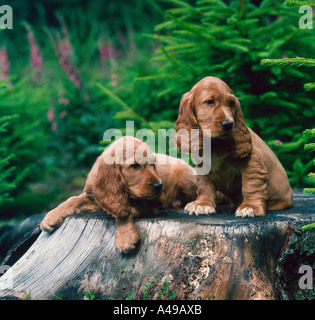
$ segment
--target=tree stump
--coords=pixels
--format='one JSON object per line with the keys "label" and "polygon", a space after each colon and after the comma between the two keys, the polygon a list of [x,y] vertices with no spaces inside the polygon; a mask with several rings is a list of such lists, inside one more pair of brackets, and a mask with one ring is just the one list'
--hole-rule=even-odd
{"label": "tree stump", "polygon": [[[278,287],[276,270],[279,258],[285,249],[294,228],[310,223],[315,220],[315,196],[294,193],[294,207],[284,211],[271,211],[263,218],[238,218],[231,214],[224,214],[230,210],[223,206],[218,208],[218,214],[209,216],[189,216],[180,211],[163,211],[157,216],[152,216],[136,219],[136,226],[141,238],[140,245],[132,255],[122,255],[117,252],[114,243],[115,223],[106,213],[96,213],[67,218],[61,227],[51,234],[42,231],[37,239],[19,260],[0,277],[0,299],[8,299],[21,298],[29,293],[30,299],[83,299],[85,291],[93,291],[97,299],[125,299],[131,296],[135,299],[142,299],[145,287],[153,278],[156,285],[151,287],[146,294],[146,299],[155,299],[166,279],[169,278],[168,287],[175,293],[175,299],[280,299],[284,297]],[[5,260],[4,264],[14,260],[14,249],[9,258]]]}

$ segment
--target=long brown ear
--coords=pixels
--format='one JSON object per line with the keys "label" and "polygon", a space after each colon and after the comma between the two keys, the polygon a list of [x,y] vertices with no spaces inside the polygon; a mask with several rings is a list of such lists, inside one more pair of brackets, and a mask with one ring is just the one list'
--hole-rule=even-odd
{"label": "long brown ear", "polygon": [[178,131],[178,130],[183,128],[188,129],[198,128],[198,125],[197,120],[194,113],[193,107],[192,96],[191,92],[186,92],[182,97],[180,104],[179,109],[178,117],[175,126],[175,130]]}
{"label": "long brown ear", "polygon": [[235,102],[235,114],[234,141],[234,150],[232,151],[234,158],[243,158],[245,157],[251,152],[252,146],[251,136],[249,131],[245,123],[244,117],[240,106],[239,100],[236,97]]}
{"label": "long brown ear", "polygon": [[193,104],[193,97],[191,92],[188,92],[183,95],[180,103],[178,117],[175,126],[175,140],[177,144],[178,149],[182,152],[187,153],[191,153],[191,141],[192,139],[191,134],[191,129],[199,129],[199,126],[196,117],[194,113]]}
{"label": "long brown ear", "polygon": [[95,200],[99,206],[115,217],[123,217],[127,216],[130,212],[130,208],[129,195],[128,187],[123,176],[121,172],[118,164],[106,164],[102,156],[99,160],[99,164],[95,180],[92,188]]}

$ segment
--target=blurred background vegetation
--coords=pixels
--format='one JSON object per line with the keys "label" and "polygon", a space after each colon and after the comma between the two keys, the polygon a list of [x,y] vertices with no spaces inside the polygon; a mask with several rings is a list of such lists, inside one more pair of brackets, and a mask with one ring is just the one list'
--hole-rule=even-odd
{"label": "blurred background vegetation", "polygon": [[297,68],[274,65],[267,67],[260,64],[262,59],[282,59],[297,57],[315,57],[315,34],[313,29],[299,29],[298,24],[300,16],[297,7],[287,7],[279,0],[200,0],[194,1],[124,0],[110,1],[88,0],[52,0],[34,1],[14,0],[5,2],[13,8],[14,28],[0,31],[0,224],[51,209],[71,195],[81,193],[88,172],[103,146],[101,142],[104,131],[110,128],[125,128],[125,120],[135,120],[137,129],[148,128],[153,130],[173,128],[177,117],[178,107],[181,96],[203,77],[210,75],[219,77],[226,81],[240,99],[247,125],[259,134],[277,154],[288,173],[292,187],[313,187],[314,183],[308,174],[312,171],[313,153],[303,151],[305,142],[312,143],[302,132],[313,128],[315,119],[314,92],[305,92],[302,85],[314,80],[314,72],[306,65]]}

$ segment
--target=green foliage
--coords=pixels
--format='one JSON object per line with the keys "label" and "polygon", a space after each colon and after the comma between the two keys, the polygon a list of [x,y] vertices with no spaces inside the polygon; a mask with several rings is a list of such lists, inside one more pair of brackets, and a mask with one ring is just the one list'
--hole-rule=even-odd
{"label": "green foliage", "polygon": [[[24,177],[21,174],[15,178],[12,177],[16,168],[11,166],[9,166],[14,156],[8,149],[8,146],[2,145],[0,148],[0,207],[6,202],[12,200],[10,197],[10,192],[16,188],[18,182]],[[6,131],[6,127],[10,125],[10,121],[16,116],[10,116],[0,118],[0,139],[2,140],[3,136]]]}
{"label": "green foliage", "polygon": [[[136,77],[133,82],[131,112],[126,109],[121,118],[133,117],[140,113],[147,123],[159,123],[168,118],[174,124],[178,111],[178,105],[182,94],[190,89],[195,82],[208,75],[217,76],[227,82],[240,99],[247,124],[265,140],[275,152],[286,169],[292,172],[291,183],[296,187],[304,185],[305,181],[299,177],[302,173],[296,160],[309,163],[310,157],[301,150],[293,149],[295,153],[289,153],[292,144],[298,144],[302,138],[301,132],[312,124],[314,109],[313,98],[300,91],[302,83],[311,79],[311,72],[304,66],[313,64],[312,59],[302,59],[294,62],[303,64],[304,68],[299,71],[293,68],[281,68],[275,65],[268,70],[259,64],[262,58],[283,57],[290,55],[298,56],[315,50],[314,33],[298,28],[298,14],[296,10],[287,8],[277,1],[265,0],[257,5],[250,1],[233,0],[228,2],[217,0],[200,0],[193,3],[169,0],[165,2],[171,7],[165,11],[165,21],[155,27],[156,34],[145,34],[147,38],[161,42],[154,59],[158,67],[149,74]],[[295,26],[291,21],[296,21]],[[145,92],[146,98],[142,99]]]}
{"label": "green foliage", "polygon": [[[161,287],[159,288],[155,298],[157,300],[167,300],[174,299],[175,297],[173,290],[169,289],[168,282],[169,284],[170,279],[166,278]],[[154,287],[156,287],[156,279],[154,278],[149,281],[149,282],[144,284],[143,295],[142,299],[145,300],[150,300],[149,296]],[[135,295],[131,295],[126,298],[126,300],[133,300]],[[109,300],[117,300],[117,299],[110,297]]]}
{"label": "green foliage", "polygon": [[26,78],[18,81],[13,81],[6,86],[0,88],[0,109],[1,129],[0,135],[1,141],[0,154],[1,158],[0,163],[0,194],[1,211],[3,210],[5,202],[14,196],[18,192],[22,191],[24,184],[28,181],[35,181],[42,173],[45,150],[46,135],[44,133],[46,128],[43,122],[46,112],[45,112],[47,97],[43,88],[34,89],[27,82],[30,78]]}
{"label": "green foliage", "polygon": [[299,281],[302,275],[298,271],[301,266],[306,265],[310,266],[314,271],[315,267],[315,249],[314,245],[315,237],[315,232],[313,231],[304,232],[299,228],[294,229],[287,244],[286,249],[281,254],[279,258],[277,268],[276,267],[277,281],[282,297],[287,300],[315,300],[315,288],[309,289],[301,289],[299,285]]}
{"label": "green foliage", "polygon": [[86,291],[82,292],[84,293],[84,300],[94,300],[95,298],[95,289],[90,290],[92,291]]}
{"label": "green foliage", "polygon": [[[156,296],[156,300],[167,300],[172,299],[176,296],[175,295],[172,290],[169,289],[168,284],[170,280],[168,277],[163,283],[158,292]],[[156,284],[155,283],[156,279],[151,279],[149,283],[147,284],[145,284],[145,288],[143,291],[143,300],[147,300],[148,294]]]}
{"label": "green foliage", "polygon": [[[151,31],[161,15],[160,7],[153,0],[149,3],[137,0],[131,4],[123,0],[118,3],[104,3],[80,0],[75,3],[45,1],[36,4],[15,0],[11,4],[15,13],[16,23],[14,30],[1,33],[0,58],[0,71],[1,83],[7,84],[6,88],[0,90],[0,117],[16,114],[18,116],[11,120],[6,132],[2,134],[1,147],[11,151],[1,158],[2,164],[11,169],[4,174],[14,173],[4,181],[10,183],[11,195],[17,200],[7,208],[1,208],[5,213],[14,212],[14,205],[25,207],[20,200],[28,189],[28,182],[44,182],[52,189],[56,179],[62,179],[63,183],[57,183],[61,188],[76,175],[84,175],[99,154],[99,143],[105,130],[117,126],[122,122],[121,106],[113,103],[112,98],[104,94],[95,83],[100,83],[109,90],[118,92],[124,101],[129,104],[130,95],[127,89],[139,72],[149,68],[153,41],[142,42],[141,33]],[[18,188],[13,189],[13,178],[25,172]],[[47,202],[52,200],[53,189],[50,196],[45,197]],[[2,192],[7,194],[9,185]],[[48,210],[44,207],[38,210]]]}
{"label": "green foliage", "polygon": [[272,66],[275,65],[284,66],[303,67],[315,67],[315,59],[299,57],[297,57],[295,58],[275,59],[266,59],[262,60],[261,64],[264,65]]}
{"label": "green foliage", "polygon": [[304,5],[314,6],[315,4],[315,2],[311,0],[310,1],[306,1],[292,0],[285,0],[284,4],[288,6],[292,6],[297,5],[301,6]]}
{"label": "green foliage", "polygon": [[45,98],[47,102],[46,92],[42,88],[36,89],[29,86],[27,82],[30,78],[26,78],[18,81],[7,82],[2,79],[2,86],[0,89],[0,135],[1,141],[0,154],[1,158],[0,163],[0,205],[2,205],[10,199],[10,195],[17,187],[22,185],[22,183],[35,178],[41,171],[41,164],[43,160],[44,149],[43,144],[45,140],[45,130],[41,120],[45,118]]}
{"label": "green foliage", "polygon": [[158,300],[166,300],[171,299],[175,297],[175,295],[172,290],[169,289],[168,285],[167,285],[170,279],[168,277],[164,282],[156,298]]}
{"label": "green foliage", "polygon": [[22,295],[22,300],[31,300],[31,292],[29,292],[27,293]]}
{"label": "green foliage", "polygon": [[[310,141],[315,141],[315,128],[313,129],[308,129],[303,132],[304,136],[305,137],[307,142],[309,142],[304,145],[304,150],[308,151],[309,152],[315,152],[315,143]],[[311,180],[311,185],[314,186],[315,186],[315,173],[311,172],[308,174],[308,178]],[[306,193],[315,193],[315,187],[311,188],[305,188],[304,191]],[[312,168],[315,164],[315,158],[313,158],[312,161]]]}
{"label": "green foliage", "polygon": [[[79,0],[75,3],[58,1],[44,1],[37,3],[14,0],[12,5],[17,23],[12,31],[1,32],[0,53],[3,48],[8,52],[9,67],[0,61],[0,69],[3,87],[0,88],[0,118],[15,116],[5,121],[5,131],[1,131],[0,199],[18,198],[26,188],[28,182],[46,181],[56,176],[63,178],[89,169],[100,151],[99,144],[105,130],[112,128],[124,129],[126,120],[135,120],[135,131],[145,128],[151,129],[155,133],[162,128],[173,128],[178,112],[178,104],[183,93],[190,89],[195,82],[208,75],[220,77],[230,85],[240,99],[247,123],[255,131],[270,145],[286,168],[293,186],[312,186],[312,174],[306,177],[310,170],[311,152],[304,152],[303,144],[313,145],[302,133],[305,129],[313,127],[314,104],[312,94],[301,91],[302,83],[307,91],[315,88],[311,75],[313,60],[300,57],[312,55],[315,48],[314,31],[298,29],[299,16],[297,9],[284,7],[279,0],[252,1],[248,0],[148,1],[137,0],[132,3],[122,0],[117,3]],[[291,66],[283,68],[277,64],[268,68],[259,64],[262,59],[279,59],[292,56]]]}
{"label": "green foliage", "polygon": [[157,280],[155,279],[151,279],[148,284],[144,284],[145,288],[143,291],[143,300],[147,300],[147,296],[149,292],[155,285],[155,283],[153,283]]}
{"label": "green foliage", "polygon": [[[315,163],[315,158],[311,159],[310,161],[303,165],[301,158],[297,158],[293,164],[293,171],[288,171],[288,173],[291,184],[301,186],[310,185],[315,186],[315,174],[311,172],[306,176]],[[263,59],[260,64],[272,67],[273,66],[281,66],[286,68],[291,67],[308,67],[315,68],[315,59],[310,58],[298,57],[293,58],[277,59]],[[288,147],[290,152],[295,151],[301,147],[301,143],[309,142],[304,145],[304,150],[314,152],[315,150],[315,143],[311,141],[315,139],[315,129],[308,129],[303,132],[303,137],[294,143],[288,143],[282,146],[282,150]],[[306,5],[310,3],[306,1],[302,1],[288,0],[284,4],[291,5]],[[315,90],[315,82],[304,84],[304,89],[307,91],[311,91]],[[315,188],[305,188],[303,192],[310,193],[315,193]],[[311,119],[314,120],[314,105],[311,109],[312,112]]]}
{"label": "green foliage", "polygon": [[[219,77],[226,81],[240,98],[249,125],[260,132],[266,139],[273,137],[281,139],[289,137],[291,133],[288,125],[292,123],[291,113],[296,115],[300,104],[304,99],[304,104],[311,105],[311,99],[299,93],[297,89],[298,81],[289,80],[296,71],[274,68],[268,72],[259,66],[260,60],[265,57],[277,56],[281,57],[294,52],[295,55],[306,51],[310,51],[314,48],[310,43],[311,33],[301,31],[297,26],[288,23],[299,16],[296,12],[286,8],[277,2],[266,0],[261,2],[258,6],[249,1],[232,1],[226,2],[216,0],[212,1],[197,1],[194,6],[182,1],[167,1],[175,7],[166,11],[166,21],[155,27],[156,35],[147,35],[162,42],[162,46],[158,50],[155,59],[162,65],[159,71],[158,80],[163,75],[167,80],[159,91],[174,97],[173,108],[174,119],[176,116],[179,99],[184,92],[190,89],[193,84],[204,76],[211,75]],[[275,122],[268,126],[272,113]],[[300,73],[298,79],[305,74]],[[306,72],[305,77],[310,77]],[[283,113],[288,115],[286,118]],[[153,79],[152,75],[149,80]]]}
{"label": "green foliage", "polygon": [[306,231],[315,230],[315,223],[311,223],[313,224],[309,224],[302,227],[302,231]]}
{"label": "green foliage", "polygon": [[[315,59],[299,57],[295,57],[297,58],[274,59],[265,59],[261,61],[261,65],[274,66],[298,67],[315,67]],[[315,82],[311,83],[308,83],[304,84],[304,87],[305,91],[311,91],[315,90]]]}

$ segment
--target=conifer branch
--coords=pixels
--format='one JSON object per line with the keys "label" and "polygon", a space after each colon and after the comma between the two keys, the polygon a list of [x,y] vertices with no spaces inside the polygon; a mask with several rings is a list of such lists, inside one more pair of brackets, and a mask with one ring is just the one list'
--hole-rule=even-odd
{"label": "conifer branch", "polygon": [[304,86],[304,90],[307,91],[311,91],[315,90],[315,83],[306,83]]}
{"label": "conifer branch", "polygon": [[284,66],[301,67],[315,67],[315,59],[301,57],[298,57],[294,58],[274,59],[264,59],[261,61],[261,65],[273,66],[274,65]]}
{"label": "conifer branch", "polygon": [[287,0],[283,3],[288,6],[292,6],[296,5],[300,6],[304,5],[315,6],[315,2],[310,0],[306,1],[294,0]]}

